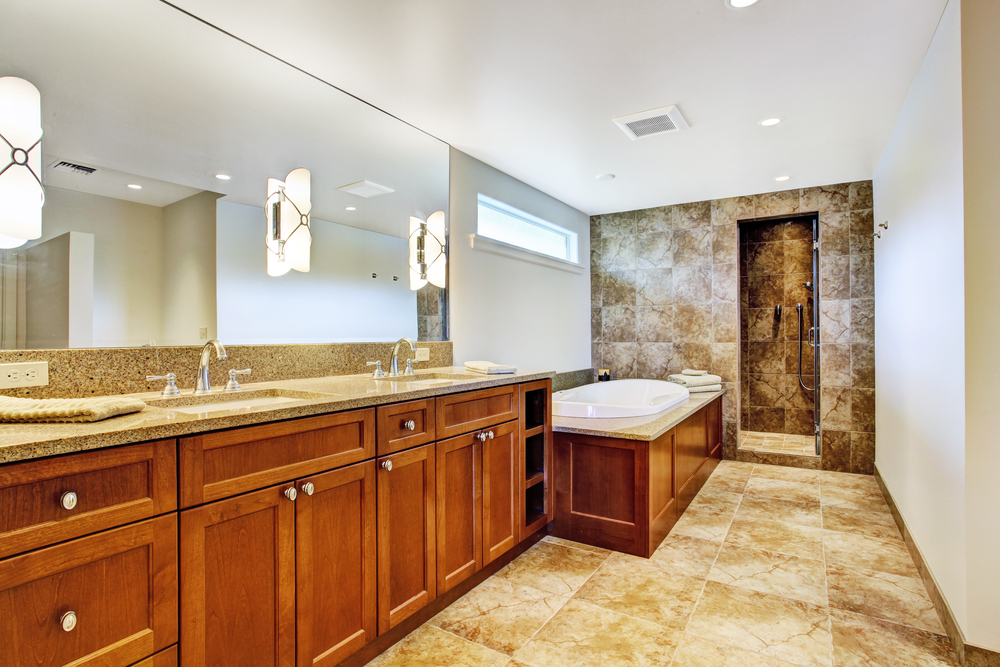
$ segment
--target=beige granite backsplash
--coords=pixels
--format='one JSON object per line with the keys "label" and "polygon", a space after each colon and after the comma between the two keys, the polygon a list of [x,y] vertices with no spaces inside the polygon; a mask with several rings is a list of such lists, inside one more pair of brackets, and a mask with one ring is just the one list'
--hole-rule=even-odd
{"label": "beige granite backsplash", "polygon": [[[49,386],[0,391],[0,394],[31,398],[79,397],[149,392],[162,390],[165,381],[146,382],[145,375],[164,375],[170,371],[178,375],[177,384],[182,390],[194,388],[201,346],[180,347],[103,348],[56,350],[0,350],[0,363],[49,361]],[[271,345],[227,345],[227,361],[217,361],[213,351],[210,369],[212,386],[225,386],[230,369],[252,369],[252,375],[240,377],[241,384],[367,373],[366,361],[382,360],[384,370],[388,371],[393,343],[339,343],[335,344]],[[420,342],[417,346],[430,349],[430,361],[416,363],[415,368],[450,367],[453,363],[453,347],[450,341]]]}

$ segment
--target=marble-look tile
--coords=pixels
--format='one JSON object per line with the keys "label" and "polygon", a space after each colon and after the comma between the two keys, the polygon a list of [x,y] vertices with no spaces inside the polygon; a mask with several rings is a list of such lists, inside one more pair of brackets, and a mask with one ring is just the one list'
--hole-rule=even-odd
{"label": "marble-look tile", "polygon": [[597,240],[601,238],[602,230],[601,228],[603,219],[602,215],[590,216],[590,235],[591,241]]}
{"label": "marble-look tile", "polygon": [[857,432],[874,433],[876,428],[875,419],[875,389],[857,388],[851,390],[851,407],[852,430]]}
{"label": "marble-look tile", "polygon": [[784,427],[785,409],[781,408],[750,406],[749,411],[749,428],[756,430],[778,433],[783,433]]}
{"label": "marble-look tile", "polygon": [[708,576],[708,580],[823,606],[827,604],[825,565],[822,561],[738,546],[726,543],[722,548]]}
{"label": "marble-look tile", "polygon": [[671,373],[678,373],[687,368],[691,368],[702,369],[710,367],[712,358],[712,345],[707,343],[677,342],[674,349],[675,354],[671,363],[670,370]]}
{"label": "marble-look tile", "polygon": [[591,308],[591,332],[592,342],[600,342],[603,337],[603,310],[600,308]]}
{"label": "marble-look tile", "polygon": [[821,339],[823,343],[851,343],[851,302],[847,300],[823,300],[820,306],[820,325]]}
{"label": "marble-look tile", "polygon": [[627,379],[636,377],[637,349],[637,343],[602,343],[603,361],[600,367],[608,368],[611,372],[615,379]]}
{"label": "marble-look tile", "polygon": [[828,505],[822,507],[824,529],[828,530],[858,534],[882,541],[902,541],[902,537],[897,529],[896,524],[889,512],[876,512]]}
{"label": "marble-look tile", "polygon": [[804,239],[802,240],[786,240],[784,243],[784,268],[783,273],[787,274],[800,273],[811,273],[813,269],[813,252],[811,239]]}
{"label": "marble-look tile", "polygon": [[673,219],[673,225],[675,230],[693,229],[703,229],[712,227],[711,205],[712,201],[702,201],[676,205],[674,208]]}
{"label": "marble-look tile", "polygon": [[874,254],[865,254],[863,255],[851,255],[850,261],[851,265],[851,297],[861,299],[874,298],[875,294]]}
{"label": "marble-look tile", "polygon": [[[734,383],[739,379],[738,370],[738,345],[734,342],[716,342],[711,345],[712,351],[712,362],[710,368],[710,372],[721,377],[724,383]],[[718,316],[718,305],[716,305],[716,316]]]}
{"label": "marble-look tile", "polygon": [[641,343],[646,342],[670,342],[674,341],[673,326],[673,315],[674,311],[672,306],[636,307],[636,340]]}
{"label": "marble-look tile", "polygon": [[[739,312],[736,303],[715,303],[712,307],[713,316],[712,339],[715,343],[722,343],[736,345],[739,339]],[[737,379],[734,374],[733,380]]]}
{"label": "marble-look tile", "polygon": [[[817,528],[822,528],[822,516],[821,507],[816,504],[747,495],[742,500],[737,511],[736,518],[748,520],[769,520]],[[791,470],[800,470],[796,469],[781,468],[777,466],[760,466]],[[813,472],[807,470],[801,472]]]}
{"label": "marble-look tile", "polygon": [[674,303],[683,304],[704,304],[712,301],[713,274],[713,266],[679,266],[673,270],[673,288]]}
{"label": "marble-look tile", "polygon": [[673,273],[676,269],[651,269],[636,271],[636,303],[641,306],[668,305],[674,303],[674,284]]}
{"label": "marble-look tile", "polygon": [[881,541],[858,534],[833,531],[823,531],[824,550],[827,564],[863,568],[867,570],[892,574],[904,577],[915,578],[920,576],[904,544],[898,541]]}
{"label": "marble-look tile", "polygon": [[749,374],[749,395],[746,399],[752,407],[784,407],[782,387],[783,383],[782,375]]}
{"label": "marble-look tile", "polygon": [[768,308],[773,309],[775,305],[783,304],[785,296],[785,280],[783,275],[757,275],[748,277],[747,294],[747,305],[751,308]]}
{"label": "marble-look tile", "polygon": [[683,514],[670,532],[670,537],[685,536],[718,542],[724,541],[736,511],[736,508],[720,507],[711,509],[689,508]]}
{"label": "marble-look tile", "polygon": [[425,624],[413,632],[369,663],[365,667],[436,667],[442,664],[442,656],[447,656],[448,667],[501,667],[508,663],[509,656],[467,640],[433,626]]}
{"label": "marble-look tile", "polygon": [[713,264],[725,264],[736,263],[738,260],[738,228],[736,224],[728,224],[714,227],[712,244]]}
{"label": "marble-look tile", "polygon": [[784,232],[783,236],[786,241],[791,240],[807,240],[812,241],[813,237],[813,230],[811,220],[806,220],[800,219],[784,223]]}
{"label": "marble-look tile", "polygon": [[852,387],[852,363],[851,344],[822,344],[821,349],[822,358],[821,371],[821,379],[823,387]]}
{"label": "marble-look tile", "polygon": [[755,217],[762,217],[795,213],[800,210],[800,191],[797,189],[754,195],[754,213]]}
{"label": "marble-look tile", "polygon": [[740,220],[746,219],[754,217],[753,202],[753,197],[743,196],[714,200],[711,201],[711,218],[713,226],[720,226],[737,223]]}
{"label": "marble-look tile", "polygon": [[[784,240],[784,223],[772,220],[767,221],[757,221],[741,225],[741,245],[757,243],[779,242]],[[741,252],[746,252],[744,248]]]}
{"label": "marble-look tile", "polygon": [[844,212],[849,210],[849,183],[844,183],[810,188],[803,188],[801,196],[801,211],[816,211],[820,213],[821,217],[828,213],[837,212]]}
{"label": "marble-look tile", "polygon": [[821,387],[820,407],[821,419],[824,429],[843,431],[852,431],[851,400],[852,390],[848,388],[828,387]]}
{"label": "marble-look tile", "polygon": [[821,271],[821,296],[825,299],[850,299],[850,255],[823,255],[820,263]]}
{"label": "marble-look tile", "polygon": [[603,342],[636,342],[636,319],[634,306],[617,306],[603,308],[602,337]]}
{"label": "marble-look tile", "polygon": [[620,271],[603,274],[602,289],[603,298],[602,303],[603,307],[623,305],[636,305],[636,271]]}
{"label": "marble-look tile", "polygon": [[850,243],[852,255],[857,254],[870,254],[874,252],[874,239],[871,234],[875,231],[873,212],[870,208],[865,210],[855,210],[850,213],[850,222],[851,238]]}
{"label": "marble-look tile", "polygon": [[810,442],[802,446],[808,450],[807,454],[814,457],[815,453],[814,431],[815,430],[813,409],[792,409],[790,408],[785,410],[785,427],[787,432],[803,436],[810,436]]}
{"label": "marble-look tile", "polygon": [[641,234],[636,237],[636,269],[644,269],[672,268],[674,263],[673,250],[673,237],[671,233],[653,233],[649,234]]}
{"label": "marble-look tile", "polygon": [[875,450],[875,433],[851,433],[851,472],[857,474],[870,475],[874,474]]}
{"label": "marble-look tile", "polygon": [[491,577],[434,617],[429,623],[446,631],[510,656],[522,646],[560,609],[569,601],[568,597],[545,592],[531,587],[515,585],[507,579]]}
{"label": "marble-look tile", "polygon": [[622,212],[602,215],[602,237],[617,236],[633,236],[637,233],[636,226],[635,211]]}
{"label": "marble-look tile", "polygon": [[746,650],[711,641],[689,634],[685,634],[675,654],[671,667],[790,667],[791,663]]}
{"label": "marble-look tile", "polygon": [[575,595],[573,599],[587,602],[612,611],[649,621],[668,628],[683,630],[703,588],[703,579],[680,574],[671,574],[646,559],[614,552],[608,559]]}
{"label": "marble-look tile", "polygon": [[[851,452],[850,433],[845,431],[835,431],[824,419],[822,437],[822,467],[824,470],[850,472],[850,458]],[[825,405],[826,398],[822,395],[825,390],[821,389],[821,402]],[[830,391],[850,391],[849,389],[843,390],[834,389]]]}
{"label": "marble-look tile", "polygon": [[709,573],[721,547],[721,542],[707,540],[681,535],[671,535],[664,540],[650,558],[650,562],[655,564],[664,571],[694,577],[705,578]]}
{"label": "marble-look tile", "polygon": [[636,378],[645,379],[656,379],[665,380],[670,373],[676,354],[674,343],[638,343]]}
{"label": "marble-look tile", "polygon": [[852,182],[849,187],[849,200],[850,210],[867,209],[873,208],[873,194],[872,181],[862,181],[860,182]]}
{"label": "marble-look tile", "polygon": [[592,367],[596,369],[603,367],[603,345],[598,342],[593,342],[591,348],[591,361]]}
{"label": "marble-look tile", "polygon": [[805,469],[788,467],[765,465],[758,465],[754,467],[752,476],[762,478],[805,484],[820,484],[820,473],[816,471]]}
{"label": "marble-look tile", "polygon": [[860,509],[868,511],[883,512],[887,511],[887,506],[880,492],[833,485],[821,480],[821,503],[825,505],[842,507],[852,509]]}
{"label": "marble-look tile", "polygon": [[832,641],[830,631],[829,613],[825,608],[807,603],[709,581],[687,628],[688,633],[772,657],[808,666],[827,667],[831,665]]}
{"label": "marble-look tile", "polygon": [[601,267],[604,272],[635,270],[636,266],[636,236],[607,236],[602,239],[601,256]]}
{"label": "marble-look tile", "polygon": [[875,349],[874,344],[867,344],[856,343],[851,346],[851,368],[852,386],[858,388],[875,388]]}
{"label": "marble-look tile", "polygon": [[726,264],[717,264],[712,267],[712,297],[713,301],[731,303],[736,305],[739,297],[739,284],[738,267],[736,263],[730,263]]}
{"label": "marble-look tile", "polygon": [[780,320],[776,317],[774,308],[750,308],[745,310],[746,322],[745,341],[757,341],[772,342],[780,339]]}
{"label": "marble-look tile", "polygon": [[580,543],[551,535],[547,535],[542,541],[566,547],[573,548],[592,553],[604,556],[609,556],[612,552],[609,550],[594,546]]}
{"label": "marble-look tile", "polygon": [[833,487],[852,490],[858,492],[870,494],[879,499],[883,497],[878,483],[873,476],[869,475],[848,474],[840,472],[824,471],[820,473],[820,480],[824,487]]}
{"label": "marble-look tile", "polygon": [[672,233],[672,207],[667,206],[653,208],[640,210],[635,212],[636,225],[638,234],[661,233]]}
{"label": "marble-look tile", "polygon": [[743,494],[752,472],[745,470],[736,470],[722,469],[720,466],[712,475],[699,493],[705,493],[726,492],[738,494]]}
{"label": "marble-look tile", "polygon": [[713,311],[711,305],[675,305],[673,314],[674,326],[674,341],[681,343],[711,343],[713,334]]}
{"label": "marble-look tile", "polygon": [[820,504],[820,486],[814,483],[803,483],[763,477],[754,475],[749,481],[745,491],[747,495],[770,498],[774,498],[818,505]]}
{"label": "marble-look tile", "polygon": [[861,343],[874,344],[875,340],[874,323],[874,299],[851,299],[851,319],[852,343]]}
{"label": "marble-look tile", "polygon": [[736,510],[740,505],[743,499],[742,494],[729,491],[722,487],[710,486],[705,485],[699,492],[691,502],[689,507],[697,509],[710,510]]}
{"label": "marble-look tile", "polygon": [[[787,374],[780,376],[784,379],[783,398],[786,408],[797,410],[813,411],[814,404],[813,392],[809,392],[801,386],[799,376]],[[812,369],[807,366],[803,368],[802,380],[811,384],[813,382],[812,375]],[[805,433],[794,433],[795,435],[813,435],[813,429]],[[811,425],[815,416],[809,416],[807,420]],[[786,431],[786,433],[793,433],[792,431]]]}
{"label": "marble-look tile", "polygon": [[834,663],[840,667],[960,667],[946,636],[837,609],[831,609],[831,623],[834,651]]}
{"label": "marble-look tile", "polygon": [[[737,418],[738,410],[738,382],[722,382],[722,388],[724,392],[722,399],[722,413],[724,422],[728,421],[735,422]],[[713,344],[713,351],[715,346],[719,344]]]}
{"label": "marble-look tile", "polygon": [[784,241],[761,243],[751,243],[744,246],[746,250],[744,256],[746,264],[746,271],[748,275],[763,274],[784,274]]}
{"label": "marble-look tile", "polygon": [[823,559],[823,531],[819,528],[763,519],[743,519],[736,516],[733,521],[724,541],[729,544],[817,560]]}
{"label": "marble-look tile", "polygon": [[591,274],[591,304],[592,308],[600,308],[603,304],[603,297],[602,299],[604,277],[602,273],[596,272]]}
{"label": "marble-look tile", "polygon": [[515,653],[514,658],[535,667],[563,667],[570,665],[581,667],[624,667],[669,664],[682,634],[650,622],[616,613],[587,603],[571,600],[523,647]]}
{"label": "marble-look tile", "polygon": [[785,345],[780,342],[771,342],[753,341],[748,344],[749,362],[749,372],[759,374],[781,374],[785,367]]}
{"label": "marble-look tile", "polygon": [[691,229],[682,229],[674,231],[674,242],[675,246],[674,257],[675,266],[699,266],[712,264],[712,227],[702,227]]}
{"label": "marble-look tile", "polygon": [[515,586],[526,586],[562,596],[570,596],[576,592],[607,558],[605,554],[588,552],[547,542],[539,542],[498,572],[495,576],[506,580]]}
{"label": "marble-look tile", "polygon": [[820,216],[820,255],[850,255],[850,223],[849,214],[845,212],[833,212]]}
{"label": "marble-look tile", "polygon": [[829,602],[831,606],[872,617],[895,622],[944,635],[944,629],[921,580],[916,577],[906,577],[887,573],[828,564],[827,575]]}

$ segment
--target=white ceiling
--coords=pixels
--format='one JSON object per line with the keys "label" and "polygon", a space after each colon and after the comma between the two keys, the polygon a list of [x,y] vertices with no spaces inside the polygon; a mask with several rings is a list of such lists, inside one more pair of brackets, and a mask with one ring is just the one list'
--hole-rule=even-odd
{"label": "white ceiling", "polygon": [[[403,2],[383,0],[350,3],[317,0],[173,0],[178,6],[344,89],[492,165],[590,214],[867,178],[871,178],[947,0],[762,0],[746,10],[730,10],[719,0],[639,0],[611,2],[594,0],[524,0]],[[690,131],[631,142],[612,122],[611,117],[677,103],[691,125]],[[758,127],[758,120],[781,115],[787,122],[772,128]],[[619,176],[612,182],[597,182],[594,177],[607,171]],[[793,177],[780,186],[771,179],[782,173]]]}

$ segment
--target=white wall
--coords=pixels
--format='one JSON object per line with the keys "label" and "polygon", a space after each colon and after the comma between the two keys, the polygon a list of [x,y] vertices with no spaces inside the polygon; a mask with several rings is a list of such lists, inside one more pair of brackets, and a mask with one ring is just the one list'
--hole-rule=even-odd
{"label": "white wall", "polygon": [[43,349],[92,346],[93,335],[94,235],[78,232],[70,232],[28,247],[24,252],[26,256],[24,301],[26,348]]}
{"label": "white wall", "polygon": [[292,271],[281,277],[269,277],[266,272],[264,211],[260,208],[220,201],[217,205],[217,304],[219,337],[225,344],[302,343],[392,341],[404,336],[417,340],[417,294],[408,288],[408,240],[315,219],[312,220],[311,266],[308,274]]}
{"label": "white wall", "polygon": [[163,255],[164,277],[162,285],[163,321],[162,345],[196,345],[217,337],[216,304],[216,201],[221,195],[206,191],[163,207]]}
{"label": "white wall", "polygon": [[[590,367],[590,334],[589,217],[561,202],[453,148],[450,163],[450,268],[449,272],[450,330],[456,365],[471,360],[486,360],[528,368],[563,372]],[[582,274],[575,274],[477,250],[470,247],[470,235],[476,232],[478,197],[479,192],[578,233],[580,260],[587,268]]]}

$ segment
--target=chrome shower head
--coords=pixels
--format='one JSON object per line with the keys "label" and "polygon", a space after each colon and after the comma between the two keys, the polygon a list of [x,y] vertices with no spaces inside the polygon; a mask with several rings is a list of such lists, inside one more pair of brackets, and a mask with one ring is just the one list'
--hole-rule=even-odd
{"label": "chrome shower head", "polygon": [[814,287],[812,282],[807,282],[803,283],[803,285],[808,291],[812,292],[814,291]]}

